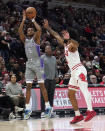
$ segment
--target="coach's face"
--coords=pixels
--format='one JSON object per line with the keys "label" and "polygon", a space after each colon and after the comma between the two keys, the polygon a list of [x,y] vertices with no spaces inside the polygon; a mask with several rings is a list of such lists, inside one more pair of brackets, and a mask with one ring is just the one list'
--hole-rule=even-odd
{"label": "coach's face", "polygon": [[66,30],[62,30],[61,34],[62,34],[63,39],[69,39],[70,37],[69,32]]}
{"label": "coach's face", "polygon": [[45,49],[45,53],[48,55],[52,55],[52,51],[51,46],[46,46]]}
{"label": "coach's face", "polygon": [[34,35],[34,31],[33,28],[28,28],[27,31],[27,36],[33,36]]}

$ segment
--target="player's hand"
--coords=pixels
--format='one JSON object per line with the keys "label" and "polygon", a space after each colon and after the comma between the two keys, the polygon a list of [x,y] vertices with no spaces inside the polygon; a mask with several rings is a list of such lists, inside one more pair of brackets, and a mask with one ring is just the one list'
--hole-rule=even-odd
{"label": "player's hand", "polygon": [[44,21],[43,25],[45,29],[49,28],[49,24],[47,19],[44,19]]}
{"label": "player's hand", "polygon": [[27,11],[23,10],[23,19],[25,22],[26,18],[26,12]]}

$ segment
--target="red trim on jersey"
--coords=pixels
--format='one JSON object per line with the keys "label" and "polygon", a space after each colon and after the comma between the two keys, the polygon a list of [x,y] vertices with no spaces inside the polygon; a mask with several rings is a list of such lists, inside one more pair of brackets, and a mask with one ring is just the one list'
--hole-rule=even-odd
{"label": "red trim on jersey", "polygon": [[79,89],[79,87],[71,85],[69,85],[67,86],[73,89]]}
{"label": "red trim on jersey", "polygon": [[73,69],[71,70],[75,70],[77,67],[82,66],[82,63],[78,63],[80,64],[77,64],[71,68]]}

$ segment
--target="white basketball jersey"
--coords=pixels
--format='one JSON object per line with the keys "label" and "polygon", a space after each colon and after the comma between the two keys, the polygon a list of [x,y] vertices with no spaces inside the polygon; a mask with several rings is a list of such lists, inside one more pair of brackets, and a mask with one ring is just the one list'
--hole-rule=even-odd
{"label": "white basketball jersey", "polygon": [[70,52],[68,49],[68,45],[66,46],[65,47],[65,55],[68,65],[71,70],[73,70],[73,68],[77,65],[81,64],[80,57],[78,51],[78,50],[74,52]]}

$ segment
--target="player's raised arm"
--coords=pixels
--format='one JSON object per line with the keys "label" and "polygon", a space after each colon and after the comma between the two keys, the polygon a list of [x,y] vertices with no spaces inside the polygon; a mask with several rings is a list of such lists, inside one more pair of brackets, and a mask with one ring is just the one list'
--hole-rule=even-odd
{"label": "player's raised arm", "polygon": [[42,30],[40,26],[36,21],[34,17],[32,20],[32,21],[37,31],[35,32],[34,39],[38,45],[39,43],[40,45],[40,39],[42,32]]}
{"label": "player's raised arm", "polygon": [[24,35],[23,28],[26,18],[26,13],[27,12],[23,11],[23,18],[18,31],[19,33],[20,38],[23,43],[25,43],[26,36]]}
{"label": "player's raised arm", "polygon": [[44,28],[48,30],[50,34],[56,38],[59,43],[59,44],[64,45],[64,41],[60,35],[52,29],[51,28],[49,25],[48,20],[46,19],[44,19],[44,23],[43,24]]}

